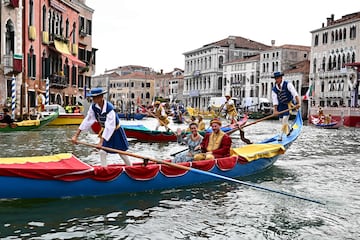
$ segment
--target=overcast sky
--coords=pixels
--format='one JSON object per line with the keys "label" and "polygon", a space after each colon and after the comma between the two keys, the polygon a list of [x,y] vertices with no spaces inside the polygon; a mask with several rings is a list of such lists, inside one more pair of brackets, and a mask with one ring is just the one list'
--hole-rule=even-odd
{"label": "overcast sky", "polygon": [[87,0],[86,4],[94,10],[92,35],[93,41],[93,47],[98,49],[96,63],[96,75],[103,74],[104,70],[126,65],[139,65],[152,68],[157,71],[171,72],[175,67],[184,69],[184,53],[201,47],[206,44],[224,39],[230,36],[241,36],[271,46],[271,40],[275,40],[275,45],[291,44],[311,46],[311,31],[321,28],[322,25],[331,14],[335,14],[335,20],[344,15],[360,11],[360,2],[347,0],[329,0],[323,1],[311,0],[295,1],[273,0],[253,0],[249,1],[239,0],[134,0]]}

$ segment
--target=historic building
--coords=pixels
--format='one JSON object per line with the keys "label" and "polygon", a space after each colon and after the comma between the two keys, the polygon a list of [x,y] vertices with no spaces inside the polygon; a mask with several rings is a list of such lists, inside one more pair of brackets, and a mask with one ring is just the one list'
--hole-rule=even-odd
{"label": "historic building", "polygon": [[23,19],[22,12],[22,1],[0,1],[0,8],[1,24],[0,31],[0,60],[1,58],[0,67],[0,105],[1,111],[3,106],[7,106],[10,110],[13,101],[15,103],[14,108],[18,107],[20,103],[21,86],[22,82],[23,60],[23,51],[22,47],[23,43],[22,32],[23,34],[22,23]]}
{"label": "historic building", "polygon": [[258,53],[257,55],[234,60],[224,64],[223,77],[224,77],[225,87],[226,88],[225,93],[237,98],[238,98],[238,102],[242,102],[246,98],[259,97],[259,89],[260,67],[260,56]]}
{"label": "historic building", "polygon": [[[6,35],[6,40],[5,49],[1,49],[2,57],[2,66],[5,76],[1,83],[7,91],[5,93],[7,98],[9,94],[9,79],[13,74],[16,78],[17,113],[21,118],[23,113],[28,112],[36,105],[36,96],[38,91],[46,94],[47,103],[56,103],[62,105],[75,104],[76,96],[85,94],[86,87],[90,88],[91,76],[95,68],[95,50],[92,46],[92,18],[93,10],[86,5],[84,0],[75,1],[57,0],[30,0],[28,1],[5,1],[7,5],[2,4],[2,25],[2,36]],[[3,100],[3,94],[0,99]]]}
{"label": "historic building", "polygon": [[351,67],[346,67],[352,63],[359,62],[360,50],[360,38],[359,34],[360,24],[360,12],[349,14],[335,21],[333,14],[328,18],[326,24],[322,24],[321,28],[311,31],[312,35],[312,42],[310,72],[310,78],[314,93],[312,100],[312,105],[325,107],[330,106],[342,106],[355,107],[358,101],[358,81],[357,72]]}
{"label": "historic building", "polygon": [[229,36],[228,38],[202,46],[201,48],[190,51],[184,53],[185,59],[184,82],[184,90],[183,92],[185,104],[186,105],[201,109],[203,110],[207,108],[209,101],[211,97],[218,97],[224,95],[226,90],[226,86],[223,77],[223,65],[236,59],[241,59],[248,56],[253,56],[271,47],[252,40],[236,36]]}
{"label": "historic building", "polygon": [[[300,95],[303,87],[303,83],[305,83],[307,89],[307,80],[308,72],[303,72],[304,69],[299,70],[296,66],[299,62],[305,61],[309,59],[310,51],[311,50],[309,46],[292,45],[288,44],[286,45],[278,46],[274,46],[270,49],[262,52],[260,55],[260,83],[259,96],[265,98],[271,99],[271,91],[274,85],[274,81],[271,77],[274,72],[279,71],[284,72],[285,76],[283,77],[287,80],[292,82]],[[292,73],[290,77],[290,72]]]}

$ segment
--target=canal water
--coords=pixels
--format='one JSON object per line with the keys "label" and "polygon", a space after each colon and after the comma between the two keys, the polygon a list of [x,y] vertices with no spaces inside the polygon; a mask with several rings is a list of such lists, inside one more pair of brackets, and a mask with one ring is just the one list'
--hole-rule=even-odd
{"label": "canal water", "polygon": [[[327,130],[305,125],[300,137],[272,168],[262,173],[242,180],[271,189],[279,190],[323,202],[325,206],[270,192],[247,187],[236,183],[220,182],[184,188],[127,195],[58,199],[14,200],[0,200],[0,239],[193,239],[335,239],[360,239],[360,162],[359,158],[360,146],[360,129],[352,128],[331,129]],[[73,126],[55,127],[49,126],[37,131],[27,132],[1,133],[0,146],[0,157],[46,155],[67,152],[71,152],[88,163],[99,164],[99,159],[96,150],[82,145],[73,145],[68,141],[77,129]],[[130,140],[130,152],[159,159],[169,158],[170,154],[185,148],[175,143],[142,143]],[[275,134],[280,126],[277,121],[265,121],[249,126],[246,130],[246,136],[256,143]],[[122,124],[142,124],[154,128],[154,118],[141,121],[122,121]],[[96,135],[89,133],[82,133],[79,140],[97,144]],[[243,144],[235,133],[232,138],[235,147]],[[110,162],[120,161],[116,155],[108,157]],[[172,124],[172,129],[183,126]]]}

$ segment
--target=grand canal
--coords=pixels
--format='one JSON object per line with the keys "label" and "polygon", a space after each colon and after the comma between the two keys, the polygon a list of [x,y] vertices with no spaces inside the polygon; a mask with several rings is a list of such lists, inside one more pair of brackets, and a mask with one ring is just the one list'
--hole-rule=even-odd
{"label": "grand canal", "polygon": [[[0,200],[0,239],[312,239],[360,239],[360,173],[360,128],[343,128],[336,130],[327,130],[305,125],[302,134],[286,153],[275,164],[272,168],[262,173],[242,180],[251,182],[269,188],[288,192],[324,202],[325,206],[269,192],[246,187],[235,183],[221,182],[186,188],[127,195],[96,197],[58,199],[14,200]],[[1,133],[0,144],[1,148],[0,157],[45,155],[66,152],[71,152],[86,162],[98,164],[99,160],[96,150],[82,145],[73,145],[68,141],[77,128],[73,126],[68,127],[47,127],[37,131],[27,132]],[[130,141],[130,152],[159,159],[169,158],[170,154],[185,148],[174,143],[159,144]],[[246,128],[246,136],[255,142],[274,135],[279,127],[278,121],[264,121]],[[83,133],[79,140],[94,143],[98,142],[96,136],[90,133]],[[236,133],[233,137],[234,147],[243,145]],[[145,119],[142,123],[153,126],[152,119]],[[139,121],[122,121],[123,124],[139,124]],[[112,156],[109,161],[119,161],[117,156]]]}

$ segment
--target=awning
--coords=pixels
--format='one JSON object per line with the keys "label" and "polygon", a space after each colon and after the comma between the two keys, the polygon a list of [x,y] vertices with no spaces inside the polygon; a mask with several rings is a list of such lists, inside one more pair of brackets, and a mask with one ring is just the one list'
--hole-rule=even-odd
{"label": "awning", "polygon": [[85,63],[80,60],[76,57],[71,54],[69,50],[68,45],[64,42],[59,41],[55,40],[54,43],[56,51],[60,53],[64,56],[68,58],[74,65],[78,65],[80,67],[85,67],[86,65]]}

